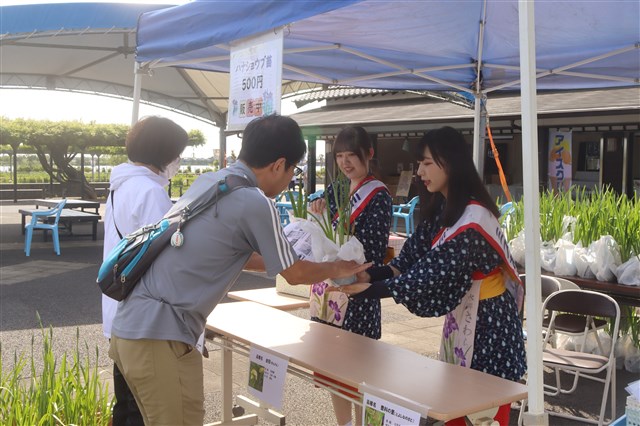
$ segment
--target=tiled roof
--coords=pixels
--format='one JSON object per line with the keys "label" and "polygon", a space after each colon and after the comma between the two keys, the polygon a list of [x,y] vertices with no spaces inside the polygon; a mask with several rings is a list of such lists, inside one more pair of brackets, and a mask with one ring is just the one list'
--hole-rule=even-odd
{"label": "tiled roof", "polygon": [[398,92],[387,90],[379,89],[359,88],[343,86],[337,86],[331,87],[331,86],[323,90],[314,90],[299,96],[296,96],[296,102],[306,103],[319,100],[344,98],[348,97],[372,95]]}
{"label": "tiled roof", "polygon": [[[436,102],[422,98],[393,102],[366,102],[366,98],[361,103],[342,106],[334,105],[292,115],[295,120],[303,127],[324,126],[338,126],[350,124],[373,125],[388,125],[460,120],[466,121],[473,120],[474,110],[448,102]],[[616,114],[624,113],[637,115],[634,122],[640,122],[640,86],[631,88],[564,92],[546,92],[537,94],[538,116],[559,115],[582,115],[611,113]],[[487,104],[488,116],[494,118],[519,119],[521,114],[520,96],[502,96],[489,97]]]}

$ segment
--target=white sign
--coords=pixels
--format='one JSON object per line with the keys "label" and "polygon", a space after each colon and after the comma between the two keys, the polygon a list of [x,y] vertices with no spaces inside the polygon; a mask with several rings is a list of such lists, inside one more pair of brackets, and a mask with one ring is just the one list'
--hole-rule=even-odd
{"label": "white sign", "polygon": [[419,425],[421,417],[419,413],[364,392],[363,399],[363,424],[370,426],[392,426]]}
{"label": "white sign", "polygon": [[284,385],[288,364],[288,360],[277,356],[251,345],[249,360],[249,369],[248,390],[251,395],[279,409],[283,408],[282,407]]}
{"label": "white sign", "polygon": [[260,35],[231,43],[230,60],[230,86],[228,120],[227,130],[243,130],[250,121],[256,118],[280,112],[282,77],[283,29],[279,29]]}

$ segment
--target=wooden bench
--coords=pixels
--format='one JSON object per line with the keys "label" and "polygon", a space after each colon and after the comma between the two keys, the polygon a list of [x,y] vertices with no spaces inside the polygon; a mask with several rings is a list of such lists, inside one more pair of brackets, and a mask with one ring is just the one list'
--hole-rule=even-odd
{"label": "wooden bench", "polygon": [[[67,230],[69,235],[82,236],[91,235],[93,240],[97,241],[97,226],[98,222],[101,218],[101,216],[97,214],[71,209],[63,209],[60,215],[59,224],[62,224],[63,228]],[[92,227],[92,234],[73,234],[73,223],[91,223]],[[22,234],[25,234],[26,216],[31,216],[34,211],[38,211],[38,209],[20,209],[22,228]],[[52,223],[55,219],[55,214],[47,217],[47,222]],[[43,236],[44,241],[46,242],[48,233],[46,230]]]}
{"label": "wooden bench", "polygon": [[[44,189],[17,189],[17,199],[33,199],[42,197],[44,194]],[[0,189],[0,200],[14,200],[14,189]]]}

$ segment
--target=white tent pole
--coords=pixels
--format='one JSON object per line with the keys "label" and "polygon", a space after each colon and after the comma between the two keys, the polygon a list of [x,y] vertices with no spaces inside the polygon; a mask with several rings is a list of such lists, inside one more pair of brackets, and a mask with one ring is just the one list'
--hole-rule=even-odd
{"label": "white tent pole", "polygon": [[541,296],[540,279],[540,238],[539,193],[537,122],[535,36],[534,2],[527,0],[519,0],[519,35],[521,84],[523,177],[525,238],[526,296],[525,301],[527,334],[528,390],[528,410],[523,416],[524,425],[548,425],[548,414],[544,412],[544,397],[543,390]]}
{"label": "white tent pole", "polygon": [[483,173],[481,169],[482,165],[482,161],[483,149],[481,149],[481,145],[484,146],[484,143],[481,143],[481,136],[485,133],[481,131],[481,123],[482,125],[481,112],[482,109],[481,104],[481,99],[480,95],[476,93],[475,95],[474,112],[473,146],[473,159],[477,170],[482,178]]}
{"label": "white tent pole", "polygon": [[477,52],[477,62],[476,77],[474,99],[474,120],[473,143],[473,157],[476,168],[481,178],[484,178],[484,128],[485,123],[482,117],[482,98],[480,92],[481,87],[482,57],[484,38],[485,23],[486,17],[486,0],[484,0],[483,7],[482,18],[480,22]]}
{"label": "white tent pole", "polygon": [[219,134],[219,147],[220,145],[219,154],[219,168],[221,169],[227,166],[225,163],[226,159],[226,153],[227,143],[225,130],[226,126],[226,123],[220,123]]}
{"label": "white tent pole", "polygon": [[131,127],[138,121],[139,113],[139,106],[141,94],[141,79],[142,75],[140,72],[139,64],[136,60],[134,63],[134,75],[133,98],[133,102],[131,122]]}

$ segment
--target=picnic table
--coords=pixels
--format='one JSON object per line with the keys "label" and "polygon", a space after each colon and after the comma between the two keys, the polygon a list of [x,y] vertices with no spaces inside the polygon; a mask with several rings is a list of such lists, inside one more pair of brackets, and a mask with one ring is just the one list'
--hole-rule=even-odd
{"label": "picnic table", "polygon": [[[96,213],[92,213],[81,210],[69,209],[65,208],[60,212],[59,226],[61,225],[67,231],[68,235],[81,236],[91,235],[93,240],[97,241],[97,226],[101,216]],[[92,230],[91,234],[73,234],[73,223],[90,223],[92,226]],[[26,217],[31,215],[36,211],[42,210],[37,208],[35,209],[19,209],[19,213],[21,214],[22,232],[23,236],[25,233]],[[54,223],[56,214],[51,215],[46,217],[47,223]],[[43,241],[47,242],[48,233],[46,230],[43,234]],[[91,207],[85,207],[86,208],[93,208]],[[45,205],[41,203],[40,205]]]}
{"label": "picnic table", "polygon": [[[95,214],[99,214],[100,203],[99,201],[68,199],[67,200],[65,205],[65,209],[79,209],[84,212],[86,208],[87,209],[93,209]],[[41,206],[51,208],[56,207],[63,199],[36,199],[34,201],[36,209]]]}

